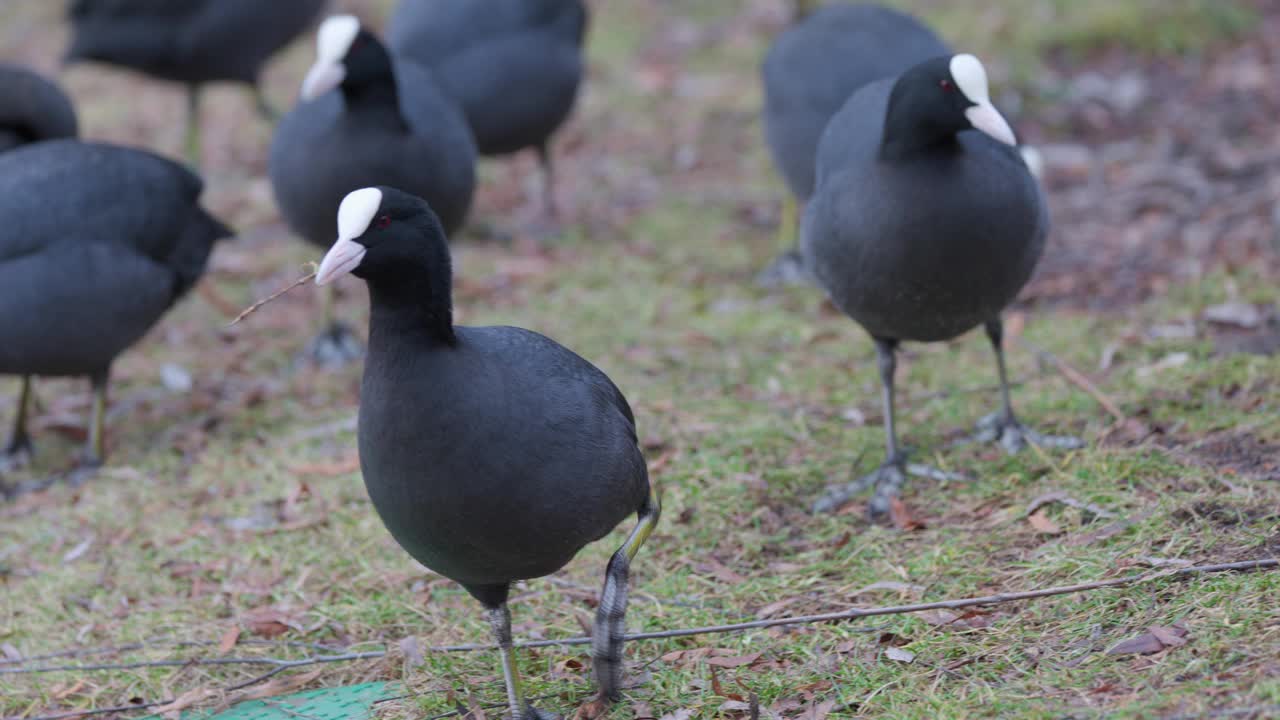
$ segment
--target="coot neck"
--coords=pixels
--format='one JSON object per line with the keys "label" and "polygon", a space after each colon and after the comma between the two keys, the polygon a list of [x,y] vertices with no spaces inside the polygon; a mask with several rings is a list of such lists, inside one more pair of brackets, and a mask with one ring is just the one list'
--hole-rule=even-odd
{"label": "coot neck", "polygon": [[886,118],[885,127],[880,149],[879,156],[882,161],[901,161],[925,152],[938,151],[953,151],[959,148],[955,131],[940,127],[926,118],[899,118],[897,123],[891,112]]}
{"label": "coot neck", "polygon": [[909,73],[896,82],[890,93],[886,107],[879,156],[882,161],[900,161],[924,152],[937,151],[952,151],[960,148],[956,136],[963,127],[957,125],[947,112],[940,111],[936,104],[919,92],[915,78]]}
{"label": "coot neck", "polygon": [[366,279],[371,300],[370,340],[371,345],[380,338],[410,341],[434,347],[453,347],[457,342],[453,324],[451,297],[451,270],[447,247],[426,247],[418,256],[395,260],[396,265]]}
{"label": "coot neck", "polygon": [[375,73],[366,73],[359,79],[349,79],[340,86],[349,113],[356,114],[364,120],[373,119],[400,130],[407,130],[408,126],[401,112],[395,75],[389,58],[384,55]]}

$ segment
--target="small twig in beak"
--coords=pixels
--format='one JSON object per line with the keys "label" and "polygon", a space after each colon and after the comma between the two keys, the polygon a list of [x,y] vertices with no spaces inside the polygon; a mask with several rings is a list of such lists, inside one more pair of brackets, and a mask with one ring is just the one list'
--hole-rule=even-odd
{"label": "small twig in beak", "polygon": [[228,324],[228,327],[234,326],[258,310],[265,305],[274,301],[290,291],[302,285],[311,281],[316,277],[318,271],[318,267],[314,262],[306,264],[310,271],[306,275],[298,279],[288,286],[263,299],[256,302],[242,311],[237,317]]}

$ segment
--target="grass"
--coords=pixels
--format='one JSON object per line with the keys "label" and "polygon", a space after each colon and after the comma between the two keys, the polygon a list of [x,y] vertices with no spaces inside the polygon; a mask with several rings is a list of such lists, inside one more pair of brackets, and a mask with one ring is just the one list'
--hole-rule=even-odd
{"label": "grass", "polygon": [[[912,482],[904,500],[923,528],[908,532],[867,524],[858,506],[816,517],[806,509],[824,487],[878,461],[882,452],[874,353],[862,333],[808,288],[766,294],[750,281],[777,249],[772,224],[780,192],[758,138],[755,64],[768,37],[726,1],[699,2],[697,10],[650,3],[610,3],[599,9],[592,35],[592,82],[567,137],[561,189],[577,222],[544,253],[464,239],[456,244],[460,322],[521,324],[560,339],[607,370],[630,397],[666,506],[662,523],[636,564],[630,628],[652,630],[957,597],[1109,578],[1172,561],[1207,562],[1276,556],[1280,549],[1280,487],[1234,467],[1233,447],[1280,445],[1280,358],[1216,354],[1207,338],[1149,339],[1143,329],[1194,315],[1229,295],[1273,299],[1274,281],[1254,270],[1218,271],[1145,305],[1099,316],[1057,307],[1026,310],[1023,337],[1088,373],[1143,429],[1120,427],[1088,396],[1017,343],[1011,353],[1017,408],[1037,428],[1087,437],[1085,451],[1007,457],[993,448],[950,444],[997,402],[990,351],[977,333],[948,344],[909,347],[899,368],[903,436],[920,458],[967,474],[967,483]],[[0,509],[0,645],[28,654],[157,638],[216,641],[237,627],[242,637],[393,648],[386,659],[326,666],[311,686],[401,679],[416,695],[381,708],[386,717],[419,717],[454,709],[453,698],[501,701],[501,678],[492,655],[431,653],[416,667],[398,647],[410,635],[427,645],[485,641],[488,632],[476,606],[457,586],[414,565],[377,522],[351,463],[359,367],[324,373],[294,362],[317,316],[317,297],[299,289],[234,328],[203,299],[190,298],[116,368],[108,470],[82,489],[58,486]],[[831,717],[1155,717],[1280,703],[1280,572],[1206,576],[993,607],[954,625],[918,616],[631,644],[628,664],[639,681],[610,717],[738,717],[725,696],[751,693],[786,718],[827,707]],[[263,132],[235,91],[218,90],[210,104],[209,198],[246,236],[220,249],[210,281],[235,306],[290,282],[316,253],[286,240],[261,177]],[[1036,57],[1055,46],[1140,41],[1156,52],[1200,41],[1201,20],[1226,5],[1188,1],[1163,3],[1041,2],[983,36],[957,20],[954,32],[990,50],[1014,36]],[[262,669],[190,667],[0,676],[0,716],[23,717],[181,695],[245,680]],[[65,79],[83,105],[90,136],[137,140],[140,134],[175,152],[177,92],[116,73],[75,70]],[[580,635],[608,558],[630,527],[583,551],[555,580],[532,580],[515,591],[514,622],[521,639]],[[586,650],[553,648],[519,653],[527,690],[546,708],[565,712],[590,696]],[[60,468],[77,446],[58,429],[80,418],[88,397],[82,384],[45,380],[36,475]],[[533,166],[523,157],[514,173],[488,163],[476,217],[513,223],[524,195],[513,180]],[[1117,642],[1175,622],[1187,628],[1189,644],[1150,656],[1105,654]],[[1026,505],[1053,490],[1128,519],[1123,528],[1061,503],[1046,507],[1053,535],[1027,522]],[[309,53],[296,47],[269,78],[276,97],[288,97]],[[165,363],[188,369],[195,381],[189,392],[167,391],[159,379]],[[47,62],[47,24],[30,23],[26,51]],[[157,647],[129,658],[210,655],[212,649]],[[711,652],[759,659],[712,674]],[[362,318],[365,302],[354,286],[339,307],[347,317]],[[0,419],[11,417],[16,382],[0,381]],[[296,657],[299,651],[243,644],[232,653]],[[155,112],[141,119],[120,105],[124,93]],[[1153,373],[1141,371],[1180,351],[1188,361]],[[1108,371],[1097,370],[1105,346],[1122,347]],[[910,665],[887,657],[889,646],[915,653]],[[1071,22],[1039,22],[1046,7]]]}

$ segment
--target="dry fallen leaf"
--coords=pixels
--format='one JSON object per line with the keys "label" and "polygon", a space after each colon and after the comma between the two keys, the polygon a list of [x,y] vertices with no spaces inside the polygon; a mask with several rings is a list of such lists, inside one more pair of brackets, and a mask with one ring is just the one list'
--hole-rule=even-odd
{"label": "dry fallen leaf", "polygon": [[65,689],[60,689],[53,692],[52,695],[56,700],[62,700],[72,695],[77,693],[85,687],[86,683],[84,679],[78,679],[74,684]]}
{"label": "dry fallen leaf", "polygon": [[1151,626],[1148,631],[1159,640],[1163,644],[1168,647],[1179,647],[1184,645],[1188,642],[1185,638],[1187,632],[1184,628],[1165,626]]}
{"label": "dry fallen leaf", "polygon": [[1063,533],[1061,528],[1048,517],[1043,510],[1037,510],[1026,517],[1028,521],[1034,529],[1043,534],[1056,535]]}
{"label": "dry fallen leaf", "polygon": [[889,659],[908,664],[912,663],[916,657],[914,653],[899,647],[891,646],[884,650],[885,656]]}
{"label": "dry fallen leaf", "polygon": [[808,714],[801,716],[806,720],[825,720],[835,707],[837,701],[831,700],[826,700],[811,706]]}
{"label": "dry fallen leaf", "polygon": [[239,625],[232,625],[221,637],[218,648],[218,655],[223,656],[230,652],[237,642],[241,632]]}
{"label": "dry fallen leaf", "polygon": [[410,666],[421,666],[425,661],[424,653],[421,644],[416,636],[407,636],[399,641],[399,647],[406,657]]}
{"label": "dry fallen leaf", "polygon": [[186,692],[174,699],[171,703],[154,708],[153,713],[175,720],[180,717],[182,711],[218,694],[213,690],[208,688],[196,688]]}
{"label": "dry fallen leaf", "polygon": [[697,569],[701,572],[707,572],[724,582],[735,585],[746,582],[747,578],[728,567],[713,557],[708,557],[706,562],[699,565]]}
{"label": "dry fallen leaf", "polygon": [[248,690],[236,697],[236,702],[267,698],[291,693],[308,685],[323,674],[324,669],[317,669],[306,673],[273,679],[268,682]]}
{"label": "dry fallen leaf", "polygon": [[733,668],[752,664],[761,657],[762,653],[751,653],[753,654],[723,657],[712,657],[707,660],[708,664],[723,668]]}
{"label": "dry fallen leaf", "polygon": [[910,531],[922,529],[926,527],[925,523],[916,517],[905,503],[897,496],[890,498],[890,518],[894,527],[900,530],[906,531]]}
{"label": "dry fallen leaf", "polygon": [[1120,642],[1106,651],[1106,655],[1143,654],[1152,654],[1160,652],[1168,648],[1178,647],[1186,644],[1187,629],[1176,626],[1152,626],[1146,633]]}

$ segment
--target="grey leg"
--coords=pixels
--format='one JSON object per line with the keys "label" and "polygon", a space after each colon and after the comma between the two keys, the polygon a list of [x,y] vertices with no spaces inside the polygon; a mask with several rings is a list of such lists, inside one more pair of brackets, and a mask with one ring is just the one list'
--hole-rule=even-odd
{"label": "grey leg", "polygon": [[1001,392],[1001,410],[983,418],[979,422],[975,440],[982,442],[998,441],[1008,454],[1015,454],[1025,448],[1028,442],[1045,448],[1076,449],[1084,446],[1083,441],[1075,437],[1044,435],[1022,425],[1015,415],[1011,401],[1003,344],[1003,321],[998,317],[984,324],[986,333],[995,353]]}
{"label": "grey leg", "polygon": [[892,498],[899,496],[907,475],[915,475],[940,480],[959,480],[961,476],[918,464],[907,464],[905,452],[900,450],[896,430],[894,377],[896,370],[896,339],[874,338],[877,353],[878,367],[882,383],[882,396],[886,450],[886,460],[881,466],[871,473],[851,483],[830,488],[815,502],[813,509],[815,513],[833,511],[858,494],[869,488],[874,488],[874,494],[868,505],[868,513],[873,519],[888,514]]}
{"label": "grey leg", "polygon": [[273,124],[279,120],[280,114],[270,103],[260,83],[254,83],[251,87],[251,92],[253,96],[255,108],[261,118],[268,123]]}
{"label": "grey leg", "polygon": [[636,555],[656,526],[661,513],[660,501],[651,488],[650,496],[638,513],[639,522],[624,544],[612,557],[608,565],[592,635],[593,667],[599,690],[599,697],[605,703],[620,700],[623,675],[623,650],[625,631],[625,615],[628,603],[630,566]]}
{"label": "grey leg", "polygon": [[544,212],[546,219],[554,223],[559,220],[559,209],[555,192],[555,181],[554,164],[550,148],[550,140],[537,147],[539,161],[542,172],[542,185]]}
{"label": "grey leg", "polygon": [[94,476],[103,464],[105,456],[105,421],[109,370],[90,377],[93,397],[88,437],[79,462],[64,478],[71,486],[79,486]]}
{"label": "grey leg", "polygon": [[201,147],[200,114],[199,110],[200,102],[200,85],[193,84],[188,86],[187,105],[187,123],[185,145],[186,153],[191,166],[198,169],[201,164]]}
{"label": "grey leg", "polygon": [[29,454],[32,446],[27,427],[27,416],[31,402],[32,386],[32,376],[22,376],[18,399],[16,416],[9,442],[4,452],[4,458],[22,454]]}
{"label": "grey leg", "polygon": [[788,192],[784,199],[778,234],[778,247],[782,248],[780,254],[765,268],[756,275],[756,285],[766,288],[801,285],[812,282],[804,266],[798,247],[798,228],[800,212],[800,205],[796,198]]}
{"label": "grey leg", "polygon": [[558,716],[538,710],[527,704],[524,698],[517,669],[515,664],[511,628],[510,612],[507,604],[504,602],[496,607],[486,608],[486,614],[500,652],[502,670],[513,720],[559,720]]}
{"label": "grey leg", "polygon": [[27,417],[31,403],[32,381],[31,376],[22,376],[17,405],[16,415],[11,436],[7,446],[0,456],[0,473],[8,472],[23,466],[29,461],[32,453],[32,445],[27,427]]}

